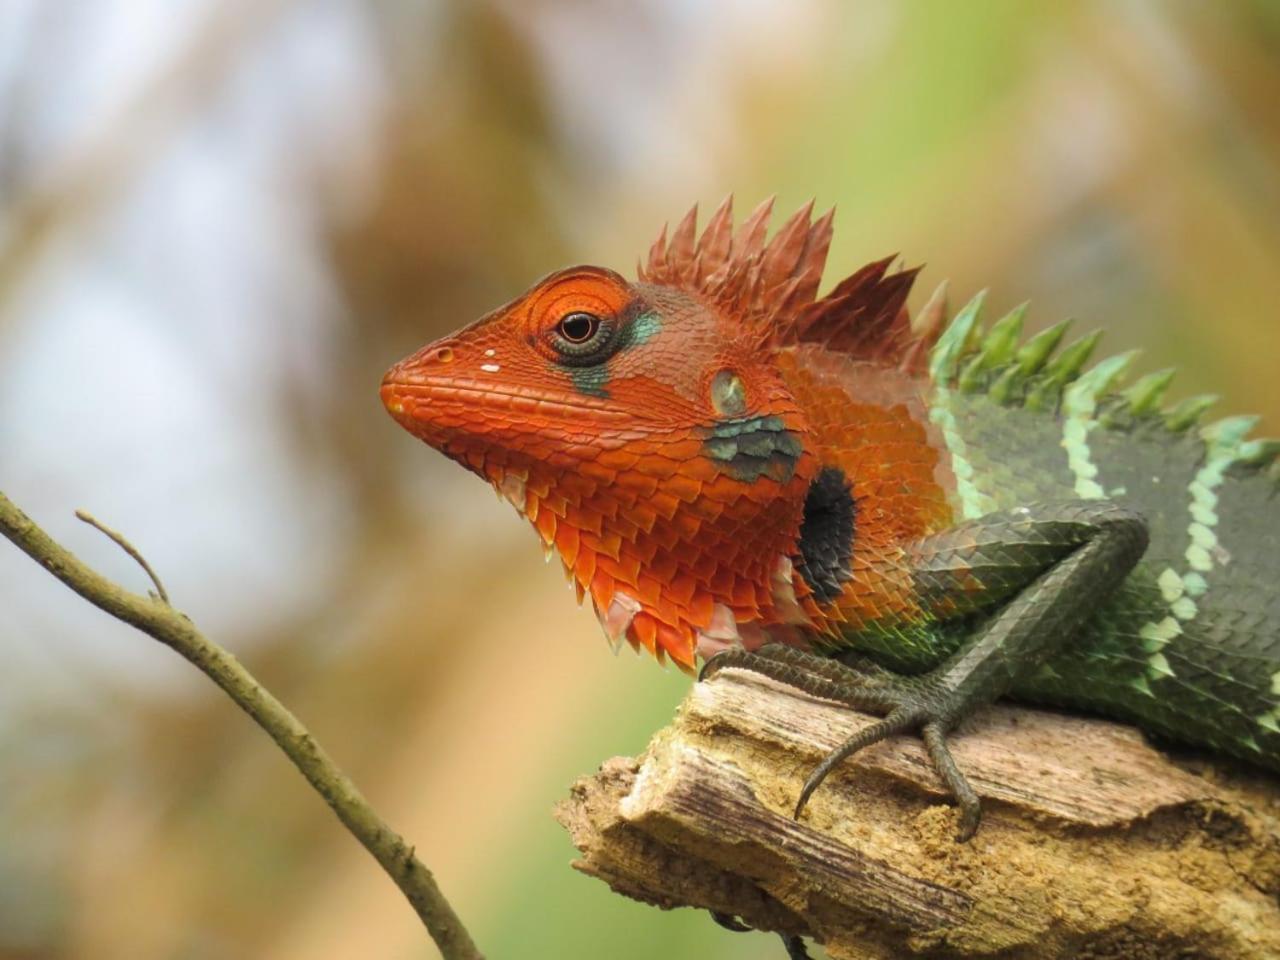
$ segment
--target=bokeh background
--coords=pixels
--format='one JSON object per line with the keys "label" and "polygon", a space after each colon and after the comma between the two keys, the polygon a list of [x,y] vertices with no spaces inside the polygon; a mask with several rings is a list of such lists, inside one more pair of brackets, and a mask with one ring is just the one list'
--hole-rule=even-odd
{"label": "bokeh background", "polygon": [[[482,484],[401,432],[380,409],[376,384],[391,361],[513,296],[545,271],[580,260],[629,268],[662,221],[733,191],[744,209],[774,191],[785,210],[811,197],[839,208],[832,264],[841,272],[894,250],[927,266],[923,287],[949,276],[955,300],[988,286],[996,313],[1030,298],[1035,328],[1067,315],[1107,329],[1110,350],[1144,347],[1142,370],[1182,365],[1176,393],[1223,392],[1222,413],[1260,412],[1261,432],[1280,433],[1280,6],[1273,2],[689,2],[245,0],[0,0],[0,488],[101,570],[141,589],[140,572],[70,512],[81,505],[128,533],[160,570],[176,603],[240,656],[298,712],[429,864],[491,958],[778,958],[776,939],[727,933],[693,911],[664,913],[620,899],[568,867],[574,851],[549,812],[573,779],[612,754],[638,752],[686,691],[687,678],[626,653],[616,660],[521,521]],[[426,958],[436,955],[399,895],[260,732],[173,654],[81,603],[6,544],[0,544],[0,958]]]}

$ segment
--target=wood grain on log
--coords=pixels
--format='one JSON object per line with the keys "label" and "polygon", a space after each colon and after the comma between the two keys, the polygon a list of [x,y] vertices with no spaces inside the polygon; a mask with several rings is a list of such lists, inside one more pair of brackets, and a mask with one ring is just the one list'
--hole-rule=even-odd
{"label": "wood grain on log", "polygon": [[955,843],[956,818],[918,740],[904,736],[867,749],[842,765],[816,792],[799,822],[790,815],[805,776],[822,755],[872,719],[749,674],[727,670],[711,681],[695,685],[673,725],[657,734],[641,758],[615,758],[576,785],[556,811],[583,856],[574,866],[604,880],[620,893],[667,908],[690,906],[736,915],[755,928],[805,934],[823,942],[833,958],[946,957],[1280,957],[1280,792],[1266,775],[1171,761],[1129,727],[1089,718],[997,705],[961,727],[951,739],[955,757],[984,801],[984,822],[972,842]]}

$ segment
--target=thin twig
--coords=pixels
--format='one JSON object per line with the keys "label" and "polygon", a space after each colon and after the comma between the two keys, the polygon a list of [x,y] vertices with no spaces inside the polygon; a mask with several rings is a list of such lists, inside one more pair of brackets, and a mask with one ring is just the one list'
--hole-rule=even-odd
{"label": "thin twig", "polygon": [[98,530],[114,542],[136,562],[140,565],[151,580],[155,588],[156,594],[161,601],[167,605],[171,605],[168,595],[158,575],[138,549],[134,546],[119,532],[103,524],[85,510],[77,509],[74,516]]}
{"label": "thin twig", "polygon": [[[428,870],[402,838],[381,819],[353,783],[315,740],[306,727],[229,652],[201,634],[190,620],[162,599],[133,594],[96,572],[56,542],[0,492],[0,533],[79,595],[112,616],[134,626],[179,653],[212,680],[273,739],[361,844],[369,851],[406,896],[446,960],[484,960],[481,953]],[[82,517],[125,546],[123,542],[87,516]],[[130,549],[130,555],[149,567]]]}

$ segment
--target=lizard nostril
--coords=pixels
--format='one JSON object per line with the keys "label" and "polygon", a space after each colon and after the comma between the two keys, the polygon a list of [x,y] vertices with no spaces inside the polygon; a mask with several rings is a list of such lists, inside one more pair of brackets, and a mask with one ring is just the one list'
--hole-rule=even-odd
{"label": "lizard nostril", "polygon": [[383,382],[380,393],[383,404],[390,414],[398,416],[404,412],[403,402],[396,389],[396,385],[393,379],[394,370],[388,373]]}
{"label": "lizard nostril", "polygon": [[732,370],[724,369],[716,374],[711,385],[711,401],[716,413],[720,416],[739,416],[746,412],[746,403],[745,388],[738,374]]}
{"label": "lizard nostril", "polygon": [[454,352],[452,348],[447,346],[442,346],[434,351],[433,357],[436,362],[443,364],[447,364],[452,362],[454,358]]}

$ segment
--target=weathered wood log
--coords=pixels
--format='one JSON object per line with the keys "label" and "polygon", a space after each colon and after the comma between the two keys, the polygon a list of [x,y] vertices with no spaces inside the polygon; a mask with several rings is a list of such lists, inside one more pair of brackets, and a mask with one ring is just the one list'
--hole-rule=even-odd
{"label": "weathered wood log", "polygon": [[740,671],[727,670],[711,681],[695,685],[673,724],[656,735],[642,757],[609,759],[596,774],[578,781],[556,811],[582,855],[574,866],[609,883],[619,893],[666,908],[689,906],[735,915],[757,929],[803,934],[824,943],[832,958],[948,957],[1235,958],[1280,957],[1280,787],[1267,775],[1165,756],[1132,728],[1094,719],[1000,705],[984,711],[952,736],[953,754],[983,799],[984,821],[973,841],[956,843],[957,818],[917,739],[903,736],[867,749],[839,767],[815,794],[798,822],[790,815],[805,775],[826,752],[872,719]]}

